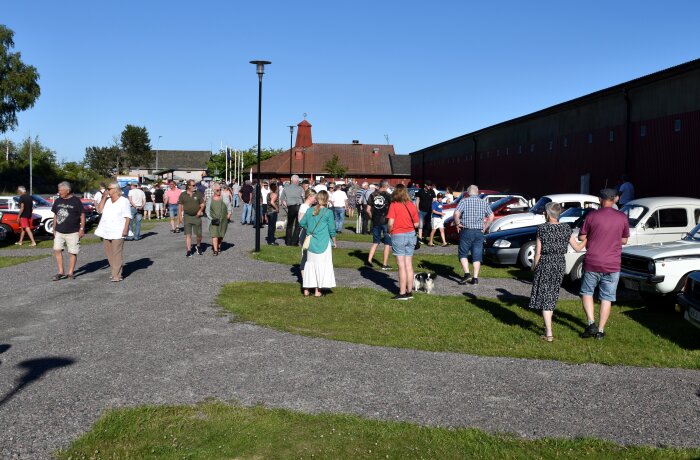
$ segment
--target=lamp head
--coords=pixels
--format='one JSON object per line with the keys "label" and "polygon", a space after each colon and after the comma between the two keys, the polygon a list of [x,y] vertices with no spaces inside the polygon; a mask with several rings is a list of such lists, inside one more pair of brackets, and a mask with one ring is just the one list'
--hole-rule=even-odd
{"label": "lamp head", "polygon": [[250,61],[250,63],[256,65],[256,73],[261,77],[264,73],[264,66],[272,63],[269,61],[263,61],[257,60],[255,61]]}

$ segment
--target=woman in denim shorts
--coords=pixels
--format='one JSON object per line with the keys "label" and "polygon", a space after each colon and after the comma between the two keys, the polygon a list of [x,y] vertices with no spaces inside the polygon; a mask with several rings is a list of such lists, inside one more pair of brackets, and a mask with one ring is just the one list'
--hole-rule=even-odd
{"label": "woman in denim shorts", "polygon": [[393,297],[394,300],[412,300],[413,276],[412,258],[417,239],[415,231],[419,224],[419,215],[415,206],[412,202],[406,188],[403,184],[398,184],[393,192],[392,199],[387,216],[387,226],[391,235],[392,245],[392,250],[397,259],[397,264],[399,272],[399,294]]}

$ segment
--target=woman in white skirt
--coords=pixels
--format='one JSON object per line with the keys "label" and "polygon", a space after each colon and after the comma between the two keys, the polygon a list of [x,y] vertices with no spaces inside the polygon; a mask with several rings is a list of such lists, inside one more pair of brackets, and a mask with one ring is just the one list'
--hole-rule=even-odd
{"label": "woman in white skirt", "polygon": [[336,235],[335,222],[332,210],[327,207],[329,196],[328,191],[320,191],[316,196],[316,205],[306,211],[300,222],[300,226],[306,230],[306,234],[310,239],[306,262],[304,268],[302,282],[305,297],[309,297],[311,288],[315,290],[314,296],[318,297],[322,295],[321,290],[336,287],[332,258],[332,248],[336,248]]}

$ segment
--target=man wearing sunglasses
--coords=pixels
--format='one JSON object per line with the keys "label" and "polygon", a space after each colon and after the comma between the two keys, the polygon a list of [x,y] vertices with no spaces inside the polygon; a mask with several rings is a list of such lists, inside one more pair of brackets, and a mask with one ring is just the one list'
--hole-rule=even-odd
{"label": "man wearing sunglasses", "polygon": [[[195,254],[204,255],[201,249],[202,231],[202,222],[201,217],[204,213],[204,209],[206,203],[202,195],[196,188],[196,184],[194,180],[188,180],[185,192],[181,193],[178,200],[178,213],[184,224],[186,243],[186,257],[190,257]],[[192,232],[196,237],[196,247],[192,248]]]}

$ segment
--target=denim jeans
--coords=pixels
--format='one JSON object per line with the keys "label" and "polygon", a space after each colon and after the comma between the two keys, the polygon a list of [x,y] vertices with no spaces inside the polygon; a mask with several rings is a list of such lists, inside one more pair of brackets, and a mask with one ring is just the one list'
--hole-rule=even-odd
{"label": "denim jeans", "polygon": [[252,223],[253,217],[253,212],[252,203],[243,203],[243,207],[241,221],[242,224],[248,224]]}
{"label": "denim jeans", "polygon": [[345,215],[345,208],[343,207],[334,207],[333,210],[334,210],[336,229],[337,232],[342,232],[343,228],[344,221]]}
{"label": "denim jeans", "polygon": [[458,255],[458,259],[466,258],[471,250],[472,262],[482,262],[483,258],[483,253],[484,233],[479,229],[470,229],[462,228],[460,232]]}
{"label": "denim jeans", "polygon": [[233,197],[233,206],[235,207],[239,207],[239,197],[236,193]]}
{"label": "denim jeans", "polygon": [[268,219],[268,223],[267,242],[271,243],[275,242],[275,235],[276,225],[278,214],[277,212],[267,214]]}
{"label": "denim jeans", "polygon": [[141,222],[143,215],[139,213],[135,207],[131,207],[131,213],[132,219],[130,225],[133,235],[136,240],[140,239],[140,232]]}

